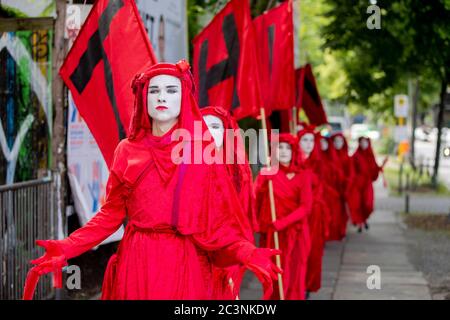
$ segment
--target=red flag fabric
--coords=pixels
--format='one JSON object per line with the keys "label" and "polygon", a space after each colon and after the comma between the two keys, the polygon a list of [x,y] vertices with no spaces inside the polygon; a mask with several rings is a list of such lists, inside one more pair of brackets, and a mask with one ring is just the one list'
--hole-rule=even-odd
{"label": "red flag fabric", "polygon": [[258,46],[258,56],[260,65],[259,72],[261,79],[261,85],[263,101],[263,105],[266,111],[266,115],[270,115],[273,110],[285,110],[290,109],[294,106],[295,100],[295,80],[294,57],[294,48],[292,6],[292,2],[288,1],[265,13],[256,18],[254,22]]}
{"label": "red flag fabric", "polygon": [[309,123],[315,125],[320,125],[325,124],[328,122],[327,118],[318,90],[316,83],[315,78],[312,72],[312,68],[310,64],[307,64],[301,68],[296,70],[296,80],[297,94],[296,105],[299,109],[303,109],[309,120]]}
{"label": "red flag fabric", "polygon": [[200,108],[212,105],[221,106],[230,111],[237,120],[250,116],[257,116],[262,105],[260,90],[255,37],[248,0],[231,0],[214,18],[208,26],[193,40],[194,52],[193,62],[195,83],[198,89],[197,95]]}
{"label": "red flag fabric", "polygon": [[60,70],[60,75],[71,92],[75,103],[98,145],[108,166],[111,165],[114,151],[120,140],[126,137],[128,133],[134,100],[131,84],[135,75],[144,69],[157,62],[137,8],[133,0],[97,0],[94,5],[75,42],[66,58]]}

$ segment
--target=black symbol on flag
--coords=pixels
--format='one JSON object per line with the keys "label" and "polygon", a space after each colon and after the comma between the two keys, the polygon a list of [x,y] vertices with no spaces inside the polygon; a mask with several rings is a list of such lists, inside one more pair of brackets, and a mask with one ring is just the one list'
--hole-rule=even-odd
{"label": "black symbol on flag", "polygon": [[207,39],[201,45],[199,61],[199,101],[200,107],[205,107],[210,105],[209,103],[208,90],[223,81],[231,77],[234,77],[233,99],[231,109],[237,108],[240,104],[240,103],[237,91],[237,75],[239,64],[240,46],[235,18],[233,14],[230,14],[226,16],[225,15],[222,26],[222,30],[228,54],[228,59],[222,61],[213,66],[207,71],[206,66],[209,48]]}
{"label": "black symbol on flag", "polygon": [[273,24],[269,26],[268,31],[268,35],[269,55],[269,77],[270,79],[272,75],[273,65],[273,53],[275,37],[275,32],[276,26]]}

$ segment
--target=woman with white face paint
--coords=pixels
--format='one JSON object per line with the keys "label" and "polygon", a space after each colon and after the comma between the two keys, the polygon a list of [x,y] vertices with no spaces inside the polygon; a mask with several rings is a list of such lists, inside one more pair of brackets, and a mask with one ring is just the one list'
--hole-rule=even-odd
{"label": "woman with white face paint", "polygon": [[128,138],[121,141],[116,149],[107,186],[106,202],[95,216],[84,226],[62,240],[42,240],[37,243],[46,249],[46,254],[33,262],[37,266],[31,270],[25,289],[24,298],[31,298],[39,275],[50,272],[60,275],[62,266],[66,265],[68,260],[96,246],[118,229],[127,217],[125,233],[117,253],[111,257],[105,275],[102,291],[102,299],[187,299],[192,300],[213,299],[211,266],[225,267],[239,265],[255,273],[263,285],[266,299],[272,292],[272,281],[277,278],[277,272],[281,272],[270,259],[280,251],[258,248],[247,239],[241,222],[246,220],[230,179],[223,178],[228,175],[223,165],[194,164],[196,145],[201,144],[200,152],[204,151],[206,142],[194,134],[194,127],[200,125],[202,135],[207,131],[193,94],[193,83],[188,62],[182,61],[176,64],[157,64],[135,77],[132,87],[136,98]]}
{"label": "woman with white face paint", "polygon": [[342,224],[347,223],[345,209],[343,205],[346,202],[341,201],[341,193],[342,185],[345,179],[339,165],[339,161],[335,152],[334,145],[330,138],[322,136],[321,139],[321,150],[320,154],[321,164],[321,175],[324,182],[324,194],[326,194],[325,201],[329,209],[330,215],[330,219],[329,232],[327,241],[341,241],[345,236],[343,232]]}
{"label": "woman with white face paint", "polygon": [[309,127],[298,132],[299,146],[304,155],[304,159],[298,159],[302,167],[311,172],[312,178],[313,203],[312,212],[309,218],[309,226],[311,234],[312,242],[311,252],[308,261],[308,266],[306,282],[308,292],[317,292],[321,286],[321,278],[323,250],[325,242],[328,237],[330,218],[330,214],[326,203],[324,199],[324,181],[321,175],[320,143],[317,139],[313,128]]}
{"label": "woman with white face paint", "polygon": [[[306,279],[307,265],[311,244],[308,220],[312,205],[312,192],[311,177],[307,171],[298,168],[296,161],[299,152],[297,139],[290,134],[280,134],[278,144],[273,152],[275,160],[279,162],[279,170],[273,175],[267,175],[259,174],[255,182],[257,215],[260,226],[261,237],[260,242],[261,246],[274,247],[273,234],[274,230],[278,231],[280,247],[282,251],[281,260],[283,271],[283,287],[286,300],[304,300],[306,291]],[[277,219],[272,223],[268,191],[268,180],[272,180]],[[274,290],[273,299],[279,299],[278,290]]]}
{"label": "woman with white face paint", "polygon": [[346,235],[348,219],[350,214],[348,206],[348,202],[352,195],[352,191],[350,190],[351,182],[353,178],[353,168],[350,157],[348,151],[348,145],[346,139],[342,133],[336,133],[331,136],[331,140],[335,149],[338,161],[337,163],[343,176],[343,180],[341,180],[339,189],[341,197],[342,216],[341,223],[341,234]]}
{"label": "woman with white face paint", "polygon": [[352,184],[353,196],[349,200],[349,207],[353,224],[358,225],[358,232],[362,232],[363,227],[367,230],[369,227],[367,221],[374,209],[374,197],[373,182],[377,180],[380,171],[382,171],[382,167],[378,166],[371,146],[370,139],[366,137],[362,137],[357,141],[359,142],[358,147],[352,158],[352,162],[355,175]]}
{"label": "woman with white face paint", "polygon": [[[224,164],[227,169],[229,179],[231,180],[247,220],[243,222],[246,237],[249,241],[254,242],[253,232],[257,226],[254,209],[254,200],[252,176],[238,124],[228,111],[221,107],[211,107],[202,108],[201,111],[204,120],[213,139],[212,144],[214,144],[213,156],[220,156],[217,160]],[[238,266],[227,268],[226,269],[216,268],[213,271],[217,283],[214,287],[214,297],[220,300],[225,300],[236,299],[239,295],[239,289],[244,275],[245,269]]]}

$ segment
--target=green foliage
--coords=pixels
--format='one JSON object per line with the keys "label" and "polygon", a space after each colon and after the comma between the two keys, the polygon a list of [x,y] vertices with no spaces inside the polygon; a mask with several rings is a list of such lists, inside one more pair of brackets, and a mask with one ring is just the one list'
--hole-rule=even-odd
{"label": "green foliage", "polygon": [[366,25],[368,1],[324,0],[328,7],[326,14],[329,22],[321,28],[324,39],[324,48],[331,49],[333,53],[341,57],[343,66],[348,79],[346,93],[348,101],[357,104],[361,107],[369,107],[377,113],[390,112],[394,95],[406,91],[407,85],[406,78],[419,78],[421,93],[419,104],[423,110],[438,99],[439,85],[442,81],[448,81],[450,69],[450,13],[448,0],[439,0],[426,2],[419,0],[399,0],[395,1],[381,0],[377,1],[377,5],[381,8],[381,29],[369,30]]}

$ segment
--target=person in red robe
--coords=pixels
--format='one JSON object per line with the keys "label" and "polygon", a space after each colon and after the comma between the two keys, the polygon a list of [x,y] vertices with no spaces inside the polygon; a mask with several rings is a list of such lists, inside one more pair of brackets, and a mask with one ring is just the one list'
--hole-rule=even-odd
{"label": "person in red robe", "polygon": [[367,231],[369,227],[367,221],[374,209],[374,197],[373,182],[377,180],[379,173],[382,169],[377,163],[372,149],[370,139],[366,137],[360,137],[358,141],[358,147],[352,157],[352,162],[354,174],[354,178],[352,182],[352,197],[350,198],[349,205],[352,222],[358,226],[358,232],[362,232],[363,225]]}
{"label": "person in red robe", "polygon": [[352,197],[352,193],[350,189],[350,183],[353,178],[353,168],[349,154],[348,148],[348,144],[344,135],[340,132],[332,135],[331,138],[338,160],[337,163],[339,167],[342,174],[343,179],[340,179],[339,182],[340,187],[337,189],[340,191],[341,201],[341,212],[342,216],[341,223],[341,233],[344,237],[347,232],[347,224],[349,219],[349,215],[348,200]]}
{"label": "person in red robe", "polygon": [[[246,156],[245,147],[240,134],[239,127],[235,119],[228,111],[221,107],[210,107],[201,108],[202,115],[215,142],[216,147],[213,151],[219,155],[221,160],[225,165],[241,204],[243,211],[246,215],[247,219],[245,226],[245,233],[246,237],[249,241],[254,242],[253,232],[257,227],[254,206],[254,195],[252,173]],[[239,289],[246,269],[239,266],[234,266],[227,268],[214,268],[214,278],[217,282],[215,286],[215,297],[220,300],[227,300],[239,298]]]}
{"label": "person in red robe", "polygon": [[264,299],[272,295],[272,282],[280,271],[272,261],[272,257],[280,252],[272,249],[256,248],[245,236],[245,218],[230,179],[224,179],[228,174],[224,165],[207,164],[200,158],[209,143],[202,139],[207,129],[193,94],[194,83],[189,64],[183,60],[176,64],[156,64],[135,77],[132,85],[135,96],[135,104],[128,138],[121,141],[116,149],[107,185],[106,201],[97,214],[84,226],[62,240],[38,240],[37,244],[45,248],[45,255],[31,262],[36,265],[29,273],[24,292],[24,299],[31,299],[39,276],[52,271],[60,284],[61,267],[67,264],[67,260],[77,256],[96,246],[116,231],[127,220],[124,236],[120,243],[117,253],[112,256],[108,264],[102,287],[102,299],[187,299],[192,300],[213,299],[211,266],[226,267],[239,264],[254,272],[265,288]]}
{"label": "person in red robe", "polygon": [[[306,270],[311,243],[308,220],[312,206],[312,194],[311,175],[298,167],[295,160],[299,152],[297,138],[289,134],[279,134],[279,146],[274,146],[275,150],[274,154],[279,163],[279,170],[274,174],[264,174],[262,170],[255,181],[256,210],[261,232],[260,245],[267,247],[274,247],[273,234],[274,230],[278,231],[280,248],[282,252],[281,261],[283,271],[283,287],[286,300],[304,300],[306,291]],[[268,186],[268,180],[272,180],[277,221],[272,222]],[[279,299],[279,289],[273,291],[272,299]]]}
{"label": "person in red robe", "polygon": [[330,220],[330,214],[325,200],[324,187],[324,181],[321,174],[320,143],[313,127],[308,127],[298,132],[299,146],[305,158],[297,160],[303,168],[310,171],[312,178],[313,204],[312,212],[309,218],[309,225],[311,236],[311,251],[309,256],[306,283],[308,292],[317,292],[321,287],[322,262],[325,242],[328,237]]}
{"label": "person in red robe", "polygon": [[321,166],[320,170],[322,178],[324,182],[324,194],[326,194],[325,201],[329,209],[330,215],[329,235],[328,236],[327,241],[341,241],[346,236],[343,232],[342,224],[348,222],[344,219],[345,215],[345,207],[342,206],[341,199],[340,189],[344,178],[342,172],[338,163],[338,159],[332,142],[329,137],[322,136],[320,139]]}

